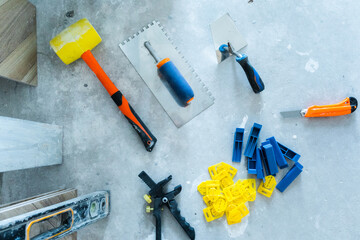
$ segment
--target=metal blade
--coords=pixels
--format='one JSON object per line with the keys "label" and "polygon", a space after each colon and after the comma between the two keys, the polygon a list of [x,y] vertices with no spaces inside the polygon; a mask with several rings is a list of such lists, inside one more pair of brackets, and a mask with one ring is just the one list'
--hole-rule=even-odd
{"label": "metal blade", "polygon": [[227,13],[212,23],[210,25],[212,35],[215,49],[217,55],[217,59],[219,63],[222,61],[220,56],[221,56],[221,54],[219,50],[219,47],[223,44],[227,44],[229,41],[232,45],[234,53],[235,52],[239,51],[240,49],[246,47],[244,46],[248,46],[246,41],[240,33],[235,24],[235,23],[228,13]]}
{"label": "metal blade", "polygon": [[238,53],[233,51],[234,47],[233,46],[229,41],[227,44],[228,45],[228,49],[229,53],[236,56],[237,57],[241,58],[242,56],[243,55],[239,54]]}
{"label": "metal blade", "polygon": [[295,111],[290,111],[280,112],[281,116],[285,118],[299,117],[303,117],[301,113],[301,110],[293,110]]}

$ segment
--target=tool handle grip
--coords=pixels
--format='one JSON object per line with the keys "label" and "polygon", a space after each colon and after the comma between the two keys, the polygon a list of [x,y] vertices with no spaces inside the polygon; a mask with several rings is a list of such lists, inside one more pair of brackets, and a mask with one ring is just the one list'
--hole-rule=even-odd
{"label": "tool handle grip", "polygon": [[340,102],[335,104],[329,105],[320,105],[322,106],[315,105],[308,108],[304,116],[305,117],[327,117],[345,115],[349,114],[353,112],[357,109],[358,103],[357,99],[353,97],[347,97],[347,98]]}
{"label": "tool handle grip", "polygon": [[192,89],[188,83],[173,63],[169,58],[165,58],[157,64],[157,66],[162,78],[165,79],[173,90],[181,104],[184,106],[188,105],[193,99],[194,97],[194,93]]}
{"label": "tool handle grip", "polygon": [[189,237],[191,240],[195,239],[195,232],[194,228],[190,226],[190,225],[186,220],[185,218],[181,216],[180,210],[178,208],[177,202],[174,200],[170,200],[169,203],[169,207],[172,214],[178,222]]}
{"label": "tool handle grip", "polygon": [[117,105],[120,110],[127,119],[132,126],[136,131],[140,137],[147,151],[151,152],[157,140],[153,134],[149,130],[139,117],[134,110],[129,104],[127,100],[117,88],[106,74],[90,51],[90,49],[82,54],[82,58],[87,64],[90,68],[95,74],[108,92],[109,94]]}
{"label": "tool handle grip", "polygon": [[236,61],[240,64],[243,69],[252,88],[255,93],[259,93],[265,89],[265,86],[262,80],[259,75],[255,69],[250,63],[248,60],[248,59],[247,55],[243,54],[242,57],[236,57]]}
{"label": "tool handle grip", "polygon": [[157,209],[153,212],[153,216],[154,215],[156,222],[156,240],[161,240],[161,215],[160,208],[159,208]]}

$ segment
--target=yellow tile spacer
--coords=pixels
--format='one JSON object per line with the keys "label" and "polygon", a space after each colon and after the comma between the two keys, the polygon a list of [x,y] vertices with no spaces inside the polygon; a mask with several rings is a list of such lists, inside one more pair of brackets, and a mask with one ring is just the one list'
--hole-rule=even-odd
{"label": "yellow tile spacer", "polygon": [[276,180],[274,176],[270,175],[269,175],[265,177],[265,183],[263,182],[262,181],[258,189],[258,192],[263,195],[270,198],[275,188],[276,184]]}
{"label": "yellow tile spacer", "polygon": [[227,207],[226,212],[227,221],[229,225],[230,225],[241,222],[242,218],[249,214],[249,211],[243,202],[242,204],[238,205],[236,205],[232,204]]}
{"label": "yellow tile spacer", "polygon": [[206,181],[203,182],[202,182],[198,185],[197,189],[201,195],[205,195],[206,193]]}
{"label": "yellow tile spacer", "polygon": [[247,201],[255,201],[256,199],[256,190],[252,189],[248,189],[242,192],[242,194],[243,198]]}
{"label": "yellow tile spacer", "polygon": [[203,200],[208,207],[211,206],[212,206],[212,205],[214,201],[215,200],[219,197],[217,196],[213,196],[205,195],[203,198]]}
{"label": "yellow tile spacer", "polygon": [[222,196],[221,191],[219,194],[213,195],[205,195],[203,198],[204,201],[207,206],[212,206],[212,205],[218,198]]}
{"label": "yellow tile spacer", "polygon": [[230,202],[232,201],[234,197],[232,193],[234,186],[235,185],[230,185],[232,186],[229,186],[225,188],[223,188],[223,192],[227,201]]}
{"label": "yellow tile spacer", "polygon": [[224,196],[219,196],[213,203],[213,208],[214,212],[218,215],[219,214],[224,213],[227,207],[227,202]]}
{"label": "yellow tile spacer", "polygon": [[208,168],[212,180],[205,181],[198,185],[198,191],[203,195],[203,199],[207,207],[203,209],[204,215],[207,221],[207,223],[222,217],[226,212],[227,221],[229,225],[241,222],[244,217],[250,213],[245,204],[248,201],[254,201],[256,198],[256,179],[250,179],[238,180],[235,184],[233,179],[237,171],[237,169],[226,163],[221,162]]}
{"label": "yellow tile spacer", "polygon": [[247,179],[240,181],[240,180],[236,182],[233,192],[233,195],[242,195],[242,196],[246,203],[246,201],[255,201],[256,197],[256,180],[254,179]]}
{"label": "yellow tile spacer", "polygon": [[219,172],[215,175],[214,175],[212,179],[215,180],[219,180],[219,181],[228,176],[229,176],[228,172],[225,170],[223,170]]}
{"label": "yellow tile spacer", "polygon": [[232,188],[232,192],[233,196],[239,196],[243,193],[241,192],[246,188],[241,187],[245,184],[242,184],[242,180],[238,180],[234,185],[233,190]]}
{"label": "yellow tile spacer", "polygon": [[237,171],[237,169],[230,165],[226,163],[222,162],[221,162],[219,166],[217,167],[217,171],[219,172],[223,170],[224,170],[229,173],[232,178],[236,175]]}
{"label": "yellow tile spacer", "polygon": [[247,188],[251,188],[255,190],[256,190],[256,180],[254,179],[246,179],[242,181],[242,185],[246,187]]}
{"label": "yellow tile spacer", "polygon": [[197,188],[201,195],[206,195],[209,188],[216,188],[220,189],[220,181],[218,180],[208,180],[203,182],[198,185],[198,188]]}
{"label": "yellow tile spacer", "polygon": [[215,212],[213,207],[206,207],[208,208],[204,208],[203,211],[205,217],[208,223],[209,222],[210,222],[216,219],[221,218],[224,214],[224,212],[223,212],[220,214],[219,214]]}
{"label": "yellow tile spacer", "polygon": [[219,163],[209,167],[208,170],[211,178],[214,179],[215,179],[214,177],[219,174],[223,171],[224,171],[229,174],[231,178],[233,178],[237,172],[237,169],[226,163],[222,162]]}
{"label": "yellow tile spacer", "polygon": [[206,195],[211,196],[217,196],[221,194],[221,191],[220,186],[211,186],[211,185],[207,187],[206,190]]}
{"label": "yellow tile spacer", "polygon": [[239,205],[248,201],[248,200],[245,199],[244,196],[240,195],[242,196],[236,196],[231,202],[231,204]]}
{"label": "yellow tile spacer", "polygon": [[223,189],[234,184],[234,182],[232,178],[228,175],[228,176],[225,177],[220,180],[220,184]]}
{"label": "yellow tile spacer", "polygon": [[[241,180],[238,180],[235,184],[230,186],[223,189],[223,192],[228,203],[239,204],[244,203],[249,200],[246,199],[243,192],[248,191],[241,188]],[[250,202],[253,198],[248,197],[250,200]]]}

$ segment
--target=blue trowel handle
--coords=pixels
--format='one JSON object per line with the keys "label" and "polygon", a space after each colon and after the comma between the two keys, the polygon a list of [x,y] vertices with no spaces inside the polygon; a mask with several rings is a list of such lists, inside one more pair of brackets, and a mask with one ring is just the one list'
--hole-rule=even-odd
{"label": "blue trowel handle", "polygon": [[226,44],[222,44],[219,48],[219,50],[221,54],[221,58],[220,62],[224,60],[230,56],[230,54],[228,50],[228,45]]}
{"label": "blue trowel handle", "polygon": [[252,88],[255,93],[258,93],[264,90],[265,88],[264,84],[259,75],[253,66],[249,63],[247,55],[243,54],[242,53],[241,57],[236,57],[236,60],[241,66],[245,72],[249,82]]}
{"label": "blue trowel handle", "polygon": [[180,102],[185,106],[189,104],[194,98],[194,93],[192,89],[188,83],[173,63],[169,58],[165,58],[157,64],[158,69],[164,79],[166,80],[177,96]]}

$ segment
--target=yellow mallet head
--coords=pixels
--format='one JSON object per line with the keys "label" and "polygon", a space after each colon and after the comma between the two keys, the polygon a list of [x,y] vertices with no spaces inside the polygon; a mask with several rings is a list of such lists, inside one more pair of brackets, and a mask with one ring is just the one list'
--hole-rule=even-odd
{"label": "yellow mallet head", "polygon": [[86,18],[85,18],[78,21],[62,31],[61,33],[56,36],[50,41],[50,45],[59,57],[65,64],[69,64],[75,61],[80,58],[83,53],[94,48],[98,44],[101,42],[101,38],[94,28]]}

